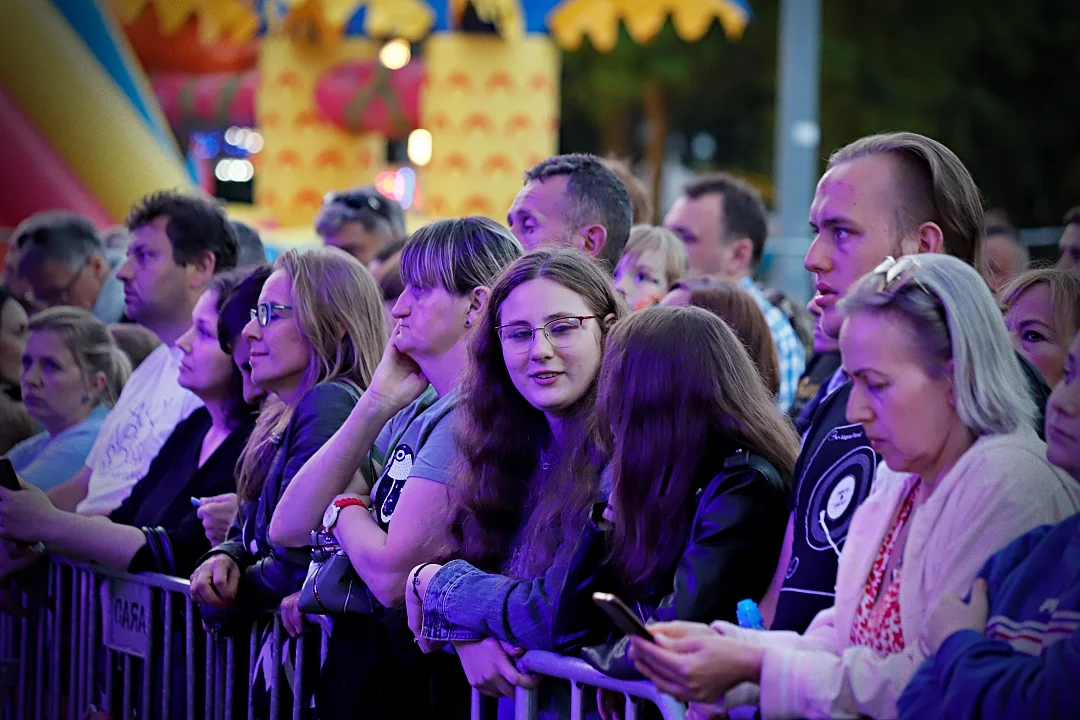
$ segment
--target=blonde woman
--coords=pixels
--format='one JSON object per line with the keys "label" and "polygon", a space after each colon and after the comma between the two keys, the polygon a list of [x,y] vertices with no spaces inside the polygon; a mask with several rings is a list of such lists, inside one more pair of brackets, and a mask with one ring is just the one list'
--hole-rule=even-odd
{"label": "blonde woman", "polygon": [[[270,443],[278,447],[265,475],[253,480],[257,485],[241,489],[240,516],[227,541],[211,550],[192,574],[190,596],[201,605],[221,609],[234,604],[243,575],[247,606],[271,608],[301,587],[308,563],[307,552],[271,546],[267,529],[276,506],[295,474],[345,421],[376,368],[387,340],[380,293],[372,275],[357,260],[334,248],[318,248],[302,254],[292,250],[279,258],[260,292],[259,302],[242,334],[250,344],[251,380],[285,405],[275,424],[249,440],[249,450]],[[214,613],[208,612],[207,619],[214,622]]]}
{"label": "blonde woman", "polygon": [[1005,321],[1015,350],[1036,368],[1050,387],[1054,387],[1064,376],[1066,358],[1073,339],[1080,328],[1080,276],[1055,268],[1043,268],[1023,272],[1002,288],[999,298],[1005,312]]}
{"label": "blonde woman", "polygon": [[29,336],[23,356],[20,382],[22,397],[30,415],[46,429],[13,447],[7,454],[19,476],[26,482],[46,491],[80,471],[100,431],[102,422],[115,402],[131,371],[131,363],[115,342],[106,325],[86,309],[63,306],[49,309],[35,315],[29,323]]}

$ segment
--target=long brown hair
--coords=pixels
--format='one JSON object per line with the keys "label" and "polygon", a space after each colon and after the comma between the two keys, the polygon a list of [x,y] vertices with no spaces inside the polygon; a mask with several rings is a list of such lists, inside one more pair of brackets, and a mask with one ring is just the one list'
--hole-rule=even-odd
{"label": "long brown hair", "polygon": [[683,289],[688,292],[690,305],[710,311],[728,324],[747,350],[759,373],[774,397],[779,394],[780,376],[778,355],[766,318],[754,299],[748,292],[730,281],[709,277],[677,282],[671,289]]}
{"label": "long brown hair", "polygon": [[[520,396],[507,371],[497,331],[501,306],[514,289],[531,280],[547,278],[579,294],[600,322],[602,344],[609,331],[603,318],[627,314],[607,272],[578,250],[567,248],[542,248],[517,259],[495,283],[478,328],[470,341],[470,363],[459,396],[456,439],[461,458],[457,474],[451,535],[457,546],[454,553],[479,567],[493,571],[503,570],[512,577],[532,578],[552,564],[561,546],[573,543],[596,496],[603,461],[595,428],[595,382],[570,411],[562,447],[557,448],[552,467],[542,474],[540,452],[552,440],[544,415]],[[511,559],[506,552],[517,537],[520,550]]]}
{"label": "long brown hair", "polygon": [[725,322],[699,307],[659,307],[644,309],[616,325],[607,342],[598,385],[597,420],[605,445],[610,448],[616,520],[609,555],[625,589],[643,594],[650,589],[650,581],[675,564],[687,543],[692,519],[686,508],[706,461],[717,464],[739,448],[767,459],[785,480],[789,482],[800,447],[789,421],[779,412],[741,342]]}
{"label": "long brown hair", "polygon": [[[301,399],[306,392],[319,383],[338,379],[345,380],[362,390],[367,387],[387,341],[381,294],[371,273],[356,259],[335,248],[321,247],[301,253],[293,249],[280,256],[274,264],[274,271],[283,270],[290,279],[295,321],[306,344],[311,360],[296,397]],[[295,408],[272,396],[264,402],[260,417],[239,460],[238,496],[243,501],[258,499],[282,436],[288,426]]]}

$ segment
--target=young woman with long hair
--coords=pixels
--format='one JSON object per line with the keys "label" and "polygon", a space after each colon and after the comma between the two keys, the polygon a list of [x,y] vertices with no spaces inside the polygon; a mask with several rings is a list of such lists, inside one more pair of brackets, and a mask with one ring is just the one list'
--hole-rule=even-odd
{"label": "young woman with long hair", "polygon": [[[613,627],[591,600],[594,591],[611,592],[636,605],[644,620],[736,620],[736,603],[746,598],[759,599],[767,589],[779,552],[787,517],[786,500],[791,474],[798,452],[798,439],[763,384],[738,337],[720,318],[700,308],[653,307],[638,312],[615,326],[607,342],[599,383],[597,409],[599,427],[611,457],[612,491],[610,501],[596,505],[576,548],[574,560],[557,605],[555,632],[557,646],[564,652],[611,638]],[[585,649],[584,658],[610,676],[636,675],[626,656],[626,638],[614,643]]]}
{"label": "young woman with long hair", "polygon": [[780,373],[778,356],[768,322],[752,295],[737,284],[729,281],[710,277],[704,277],[676,282],[661,301],[662,305],[675,307],[686,306],[700,307],[711,312],[723,320],[735,333],[746,349],[758,372],[774,398],[778,395],[780,386]]}
{"label": "young woman with long hair", "polygon": [[543,248],[523,256],[506,270],[493,289],[480,326],[472,339],[470,365],[462,388],[457,439],[462,459],[456,478],[452,530],[456,558],[444,565],[423,564],[410,573],[406,591],[411,626],[423,645],[453,640],[468,677],[476,684],[480,668],[497,667],[500,680],[482,689],[498,694],[528,680],[515,671],[500,641],[526,648],[550,648],[553,596],[565,574],[572,548],[592,504],[601,497],[600,477],[604,462],[595,424],[596,383],[605,339],[612,324],[627,312],[606,272],[580,252],[566,248]]}
{"label": "young woman with long hair", "polygon": [[302,254],[293,250],[279,257],[260,292],[259,301],[241,335],[250,343],[251,380],[285,405],[274,427],[265,428],[263,437],[252,436],[248,445],[269,442],[277,448],[264,476],[250,478],[251,485],[240,488],[240,516],[227,541],[211,550],[192,574],[190,596],[205,609],[230,607],[237,598],[241,577],[246,578],[247,602],[261,608],[275,607],[287,595],[299,589],[307,570],[308,554],[298,550],[291,552],[270,543],[267,530],[279,500],[294,475],[345,421],[377,365],[386,341],[380,293],[370,273],[356,260],[333,248],[317,248]]}

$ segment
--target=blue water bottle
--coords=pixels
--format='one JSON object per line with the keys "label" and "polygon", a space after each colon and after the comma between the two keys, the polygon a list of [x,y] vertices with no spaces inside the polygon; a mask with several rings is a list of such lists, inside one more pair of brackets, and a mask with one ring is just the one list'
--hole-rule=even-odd
{"label": "blue water bottle", "polygon": [[758,630],[765,630],[763,618],[757,604],[752,599],[746,599],[737,603],[737,618],[739,626],[743,628]]}

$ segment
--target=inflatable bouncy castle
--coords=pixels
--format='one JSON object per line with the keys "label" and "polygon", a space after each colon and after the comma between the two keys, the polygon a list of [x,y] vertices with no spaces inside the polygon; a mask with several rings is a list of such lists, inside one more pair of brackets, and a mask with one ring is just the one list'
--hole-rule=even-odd
{"label": "inflatable bouncy castle", "polygon": [[729,36],[739,36],[750,16],[743,0],[206,0],[6,0],[0,4],[0,121],[5,160],[0,171],[0,225],[12,226],[33,212],[58,206],[83,213],[102,226],[120,221],[131,203],[149,190],[190,185],[218,192],[221,183],[250,184],[252,204],[231,203],[230,211],[290,245],[314,240],[310,224],[326,192],[369,183],[399,200],[416,219],[473,214],[502,218],[530,165],[558,151],[560,48],[577,48],[585,38],[601,51],[613,48],[621,22],[635,41],[648,44],[669,18],[682,39],[696,41],[718,20]]}

